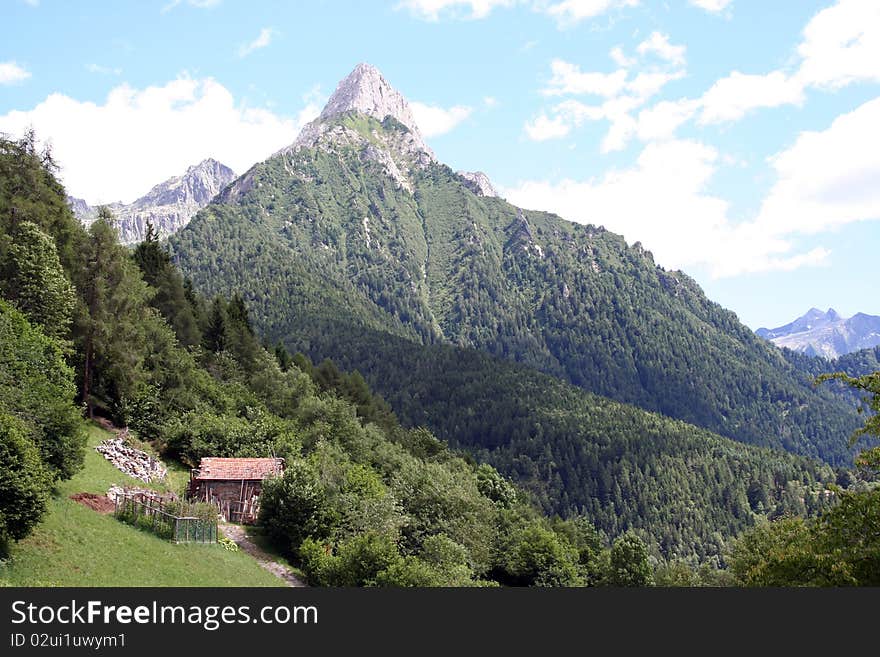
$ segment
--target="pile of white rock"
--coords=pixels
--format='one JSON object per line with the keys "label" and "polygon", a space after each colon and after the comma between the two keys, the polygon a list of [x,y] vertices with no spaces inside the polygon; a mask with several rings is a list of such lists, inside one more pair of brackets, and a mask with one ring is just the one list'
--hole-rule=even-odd
{"label": "pile of white rock", "polygon": [[144,452],[125,443],[124,439],[116,437],[102,441],[95,449],[121,471],[132,477],[148,483],[163,480],[167,474],[167,468],[157,459]]}

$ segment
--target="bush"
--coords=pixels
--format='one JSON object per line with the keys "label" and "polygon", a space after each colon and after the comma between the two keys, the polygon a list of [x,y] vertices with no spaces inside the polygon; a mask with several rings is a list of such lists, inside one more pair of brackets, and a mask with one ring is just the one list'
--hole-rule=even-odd
{"label": "bush", "polygon": [[287,464],[283,476],[269,479],[264,482],[261,495],[259,520],[269,536],[290,551],[296,552],[306,538],[328,538],[337,522],[336,515],[328,502],[326,494],[318,479],[317,473],[311,464],[302,460],[293,460]]}
{"label": "bush", "polygon": [[531,522],[514,532],[503,551],[502,564],[505,579],[511,584],[523,586],[580,586],[584,583],[578,568],[578,552],[566,539],[535,522]]}
{"label": "bush", "polygon": [[20,421],[6,413],[0,413],[0,543],[4,543],[9,539],[18,540],[26,536],[40,520],[45,512],[49,492],[52,482],[51,476],[41,461],[39,452],[29,439]]}
{"label": "bush", "polygon": [[402,559],[395,544],[390,537],[373,532],[352,537],[339,545],[334,555],[327,547],[311,538],[305,540],[300,549],[300,556],[310,581],[323,586],[342,586],[349,587],[379,585],[380,574],[387,570],[401,567],[399,563]]}
{"label": "bush", "polygon": [[82,467],[86,439],[80,414],[73,402],[76,391],[73,380],[73,370],[66,365],[58,343],[28,323],[24,316],[4,301],[0,300],[0,410],[21,420],[20,430],[37,446],[42,459],[54,477],[65,479],[70,477]]}
{"label": "bush", "polygon": [[649,562],[647,548],[643,540],[634,533],[630,531],[616,539],[611,549],[610,560],[610,571],[607,583],[612,586],[623,587],[637,587],[652,586],[654,582],[652,569]]}

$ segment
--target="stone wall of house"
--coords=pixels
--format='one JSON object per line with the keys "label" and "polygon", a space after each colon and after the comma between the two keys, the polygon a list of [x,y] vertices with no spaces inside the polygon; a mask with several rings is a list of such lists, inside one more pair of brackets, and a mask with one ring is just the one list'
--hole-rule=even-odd
{"label": "stone wall of house", "polygon": [[[191,495],[193,499],[202,501],[207,500],[211,501],[215,497],[226,502],[236,502],[242,499],[242,481],[201,481],[195,480]],[[252,496],[260,494],[262,481],[244,481],[244,501],[250,500]]]}

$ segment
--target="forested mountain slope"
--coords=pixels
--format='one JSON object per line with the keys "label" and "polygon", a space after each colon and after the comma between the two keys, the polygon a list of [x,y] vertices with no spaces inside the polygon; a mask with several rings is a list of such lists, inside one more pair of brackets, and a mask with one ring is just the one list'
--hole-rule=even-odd
{"label": "forested mountain slope", "polygon": [[510,476],[529,491],[548,513],[586,516],[611,537],[635,528],[649,535],[664,555],[705,557],[719,554],[724,544],[762,516],[814,513],[827,504],[825,485],[836,477],[829,466],[779,451],[740,444],[697,427],[602,398],[534,370],[475,351],[444,345],[423,346],[368,329],[352,329],[351,333],[330,335],[312,344],[315,354],[338,353],[338,365],[344,369],[359,364],[370,386],[384,396],[405,424],[427,426],[453,447],[462,447]]}
{"label": "forested mountain slope", "polygon": [[201,291],[211,294],[240,290],[260,330],[296,350],[340,358],[340,351],[319,354],[310,347],[358,325],[404,338],[419,345],[441,343],[477,349],[493,356],[515,361],[565,380],[591,392],[683,420],[746,443],[778,448],[839,463],[849,462],[846,437],[859,424],[851,405],[816,387],[772,346],[757,338],[734,314],[709,301],[690,277],[656,266],[650,253],[599,227],[577,225],[550,214],[517,209],[501,199],[475,194],[462,177],[436,161],[398,102],[388,106],[370,101],[375,86],[382,88],[381,99],[397,94],[374,69],[359,67],[342,83],[320,118],[305,128],[296,143],[242,175],[170,242],[177,261]]}

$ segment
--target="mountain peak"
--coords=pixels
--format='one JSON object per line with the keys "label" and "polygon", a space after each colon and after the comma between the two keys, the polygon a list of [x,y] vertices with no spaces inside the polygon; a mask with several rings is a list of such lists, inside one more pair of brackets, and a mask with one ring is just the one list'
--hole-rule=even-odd
{"label": "mountain peak", "polygon": [[820,356],[830,359],[861,349],[871,348],[880,344],[880,317],[859,313],[847,319],[831,308],[824,312],[816,308],[811,308],[806,314],[784,326],[773,329],[760,328],[756,332],[759,336],[773,342],[778,346],[801,352],[811,356]]}
{"label": "mountain peak", "polygon": [[372,117],[381,122],[389,115],[409,129],[418,140],[422,138],[411,109],[404,96],[389,84],[377,68],[367,63],[359,63],[350,74],[341,81],[320,114],[322,120],[350,111],[355,111]]}
{"label": "mountain peak", "polygon": [[201,170],[208,170],[221,167],[225,169],[229,169],[227,167],[213,158],[209,157],[200,162],[191,166],[187,167],[187,172]]}
{"label": "mountain peak", "polygon": [[[233,170],[212,158],[208,158],[196,164],[189,166],[183,174],[172,177],[152,187],[148,193],[129,204],[115,203],[109,205],[117,219],[117,225],[122,243],[133,244],[143,240],[148,222],[164,237],[173,233],[186,225],[195,214],[218,194],[220,190],[235,178]],[[85,226],[94,221],[98,210],[81,199],[68,197],[68,203],[76,216]]]}
{"label": "mountain peak", "polygon": [[[412,111],[405,97],[390,85],[378,69],[368,63],[360,63],[338,85],[319,116],[305,125],[292,145],[281,150],[278,154],[288,153],[303,148],[333,149],[338,144],[349,146],[356,143],[363,149],[363,157],[379,163],[393,179],[407,189],[412,189],[407,172],[412,166],[423,167],[437,162],[435,155],[425,142],[419,130]],[[349,112],[361,114],[381,123],[390,116],[405,129],[381,130],[382,135],[371,129],[371,135],[361,134],[358,129],[335,119]]]}

